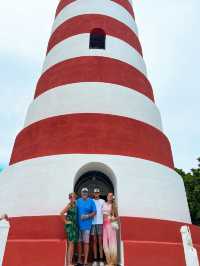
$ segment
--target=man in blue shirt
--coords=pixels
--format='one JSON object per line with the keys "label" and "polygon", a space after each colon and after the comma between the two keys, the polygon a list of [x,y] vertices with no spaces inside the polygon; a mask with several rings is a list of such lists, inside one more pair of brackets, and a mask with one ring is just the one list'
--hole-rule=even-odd
{"label": "man in blue shirt", "polygon": [[77,266],[81,266],[82,244],[83,242],[84,246],[84,264],[82,265],[87,265],[89,249],[90,231],[92,226],[92,222],[93,218],[96,214],[96,206],[93,200],[94,199],[89,198],[89,193],[87,188],[83,188],[81,191],[81,198],[77,200],[77,215],[79,231],[78,256],[79,254],[78,260],[78,262]]}

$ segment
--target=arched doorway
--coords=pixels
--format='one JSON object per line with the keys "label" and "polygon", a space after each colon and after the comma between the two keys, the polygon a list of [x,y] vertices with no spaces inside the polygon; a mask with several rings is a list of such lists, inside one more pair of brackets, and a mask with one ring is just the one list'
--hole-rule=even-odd
{"label": "arched doorway", "polygon": [[79,196],[81,191],[81,190],[83,187],[87,187],[89,191],[90,194],[92,195],[94,188],[98,187],[100,189],[101,193],[101,197],[105,200],[108,193],[109,192],[113,192],[114,194],[114,188],[112,183],[110,179],[107,175],[102,172],[98,171],[88,171],[79,177],[75,185],[74,190]]}
{"label": "arched doorway", "polygon": [[[118,200],[117,193],[117,179],[115,174],[113,170],[107,165],[103,163],[99,162],[91,162],[82,166],[77,172],[74,179],[74,190],[79,196],[81,191],[82,187],[87,187],[91,195],[93,191],[95,187],[96,187],[100,188],[102,197],[104,199],[106,199],[108,192],[113,192],[115,195],[117,200]],[[120,262],[121,257],[121,253],[120,230],[118,233],[118,258]],[[93,261],[92,254],[91,252],[90,255],[90,261]],[[91,250],[92,252],[92,248],[91,246]]]}

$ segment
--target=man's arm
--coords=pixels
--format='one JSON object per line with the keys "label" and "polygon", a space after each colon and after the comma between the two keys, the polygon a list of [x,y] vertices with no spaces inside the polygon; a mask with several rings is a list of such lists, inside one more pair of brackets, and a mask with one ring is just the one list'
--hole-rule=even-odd
{"label": "man's arm", "polygon": [[96,206],[93,200],[91,202],[91,212],[89,214],[83,215],[82,215],[81,219],[84,220],[93,218],[96,214],[97,210],[96,212]]}
{"label": "man's arm", "polygon": [[88,214],[88,218],[93,218],[96,214],[96,212],[91,212],[93,213]]}
{"label": "man's arm", "polygon": [[84,220],[93,218],[96,214],[96,212],[91,212],[91,213],[84,215],[82,215],[81,219]]}

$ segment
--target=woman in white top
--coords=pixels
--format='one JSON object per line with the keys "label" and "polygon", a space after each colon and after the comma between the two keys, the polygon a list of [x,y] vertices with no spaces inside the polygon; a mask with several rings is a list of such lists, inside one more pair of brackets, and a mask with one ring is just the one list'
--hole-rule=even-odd
{"label": "woman in white top", "polygon": [[118,219],[118,212],[113,193],[108,193],[107,197],[107,201],[108,202],[104,203],[103,210],[104,219],[103,228],[103,246],[106,259],[108,265],[111,266],[117,265],[117,239]]}

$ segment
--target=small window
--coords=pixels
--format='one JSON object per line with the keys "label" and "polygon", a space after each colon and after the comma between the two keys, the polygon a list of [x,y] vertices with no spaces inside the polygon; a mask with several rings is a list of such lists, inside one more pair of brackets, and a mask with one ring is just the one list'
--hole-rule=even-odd
{"label": "small window", "polygon": [[104,31],[102,29],[96,28],[97,29],[93,29],[90,34],[90,41],[89,48],[92,49],[105,49],[105,43],[106,35]]}

